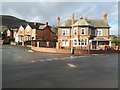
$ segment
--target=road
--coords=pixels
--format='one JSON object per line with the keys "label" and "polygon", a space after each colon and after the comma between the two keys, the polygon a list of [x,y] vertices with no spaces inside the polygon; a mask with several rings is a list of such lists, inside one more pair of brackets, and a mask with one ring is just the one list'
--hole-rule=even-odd
{"label": "road", "polygon": [[2,87],[5,88],[117,88],[118,86],[118,56],[117,54],[103,55],[99,55],[81,56],[71,55],[59,54],[43,53],[32,51],[28,48],[20,46],[13,46],[5,45],[0,49],[2,52]]}

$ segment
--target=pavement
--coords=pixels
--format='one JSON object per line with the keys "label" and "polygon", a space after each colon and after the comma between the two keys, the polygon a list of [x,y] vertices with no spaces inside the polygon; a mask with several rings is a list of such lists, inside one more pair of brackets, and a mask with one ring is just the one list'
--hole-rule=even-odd
{"label": "pavement", "polygon": [[5,88],[117,88],[118,86],[118,54],[100,55],[72,55],[58,54],[46,53],[42,53],[30,50],[30,48],[20,46],[16,46],[4,45],[0,50],[1,52],[2,50],[2,87]]}

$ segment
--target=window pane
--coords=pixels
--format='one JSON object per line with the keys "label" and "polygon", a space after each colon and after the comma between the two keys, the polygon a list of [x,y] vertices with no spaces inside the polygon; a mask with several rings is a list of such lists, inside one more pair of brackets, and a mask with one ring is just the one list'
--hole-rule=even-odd
{"label": "window pane", "polygon": [[85,39],[85,45],[87,45],[87,39]]}
{"label": "window pane", "polygon": [[77,45],[77,40],[74,40],[74,45]]}
{"label": "window pane", "polygon": [[81,45],[84,45],[84,40],[82,38],[81,43]]}
{"label": "window pane", "polygon": [[77,33],[77,30],[74,30],[74,35],[78,34]]}
{"label": "window pane", "polygon": [[85,30],[83,28],[81,31],[81,34],[84,34]]}
{"label": "window pane", "polygon": [[81,42],[80,41],[79,39],[79,46]]}

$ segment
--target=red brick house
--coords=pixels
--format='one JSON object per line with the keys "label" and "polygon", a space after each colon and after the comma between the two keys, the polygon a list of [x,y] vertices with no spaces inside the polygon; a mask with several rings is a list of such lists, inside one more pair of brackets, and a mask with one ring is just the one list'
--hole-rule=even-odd
{"label": "red brick house", "polygon": [[109,31],[110,27],[107,20],[107,14],[104,14],[104,15],[103,19],[94,19],[82,18],[82,17],[76,20],[75,18],[74,20],[74,16],[73,14],[72,18],[65,21],[61,24],[60,23],[60,17],[58,17],[58,36],[59,48],[75,48],[82,49],[80,48],[88,49],[90,45],[91,50],[92,49],[103,49],[104,46],[111,46],[111,40],[109,38]]}
{"label": "red brick house", "polygon": [[17,33],[16,34],[17,36],[15,38],[19,37],[18,38],[18,42],[21,42],[22,43],[26,41],[36,40],[40,40],[53,41],[54,39],[54,33],[51,29],[51,26],[48,25],[48,22],[45,23],[47,24],[32,22],[30,22],[25,25],[21,25],[19,28]]}

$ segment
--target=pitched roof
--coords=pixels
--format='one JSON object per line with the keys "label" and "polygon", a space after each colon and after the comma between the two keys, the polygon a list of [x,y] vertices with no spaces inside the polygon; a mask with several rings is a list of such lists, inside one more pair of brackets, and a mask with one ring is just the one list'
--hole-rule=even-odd
{"label": "pitched roof", "polygon": [[[99,27],[108,27],[109,28],[110,27],[108,23],[108,22],[103,19],[91,19],[83,18],[79,18],[81,19],[76,20],[78,19],[74,20],[74,26],[86,26]],[[70,19],[67,20],[63,22],[65,23],[63,23],[58,27],[71,27],[72,23],[72,20]]]}
{"label": "pitched roof", "polygon": [[[34,29],[39,29],[39,26],[44,25],[44,26],[46,25],[42,23],[30,22],[28,22],[28,23],[32,29],[36,28]],[[33,24],[35,23],[35,25]]]}
{"label": "pitched roof", "polygon": [[47,26],[45,25],[41,25],[40,24],[39,29],[43,29]]}
{"label": "pitched roof", "polygon": [[81,18],[73,25],[76,26],[93,26],[91,24],[86,21],[86,19]]}
{"label": "pitched roof", "polygon": [[96,27],[109,27],[108,22],[103,19],[87,19],[87,22],[93,26]]}
{"label": "pitched roof", "polygon": [[[59,26],[62,27],[71,27],[72,24],[72,20],[70,19],[66,20]],[[74,23],[78,21],[76,20],[75,18]]]}

